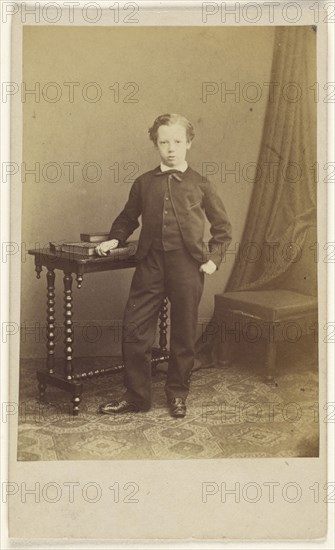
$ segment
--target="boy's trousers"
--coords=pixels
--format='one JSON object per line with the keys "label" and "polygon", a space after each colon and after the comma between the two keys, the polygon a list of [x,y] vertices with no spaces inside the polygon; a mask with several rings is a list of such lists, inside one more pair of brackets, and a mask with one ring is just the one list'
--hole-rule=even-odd
{"label": "boy's trousers", "polygon": [[168,400],[177,397],[186,398],[189,391],[190,377],[194,362],[198,309],[203,290],[204,274],[199,271],[200,264],[184,249],[165,251],[152,248],[144,259],[139,262],[133,277],[129,297],[124,315],[122,348],[125,367],[125,379],[126,393],[124,398],[144,408],[149,408],[151,404],[151,351],[154,343],[160,307],[165,296],[167,296],[171,304],[170,318],[171,322],[170,343],[170,355],[165,390]]}

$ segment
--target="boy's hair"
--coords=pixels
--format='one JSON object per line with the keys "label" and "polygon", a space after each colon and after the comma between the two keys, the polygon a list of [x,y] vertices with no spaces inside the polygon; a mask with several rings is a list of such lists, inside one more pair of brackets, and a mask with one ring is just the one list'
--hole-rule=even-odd
{"label": "boy's hair", "polygon": [[172,113],[173,114],[166,114],[158,116],[155,120],[153,124],[149,129],[149,136],[151,141],[157,146],[157,138],[158,128],[163,125],[179,124],[186,129],[186,133],[187,141],[190,142],[192,141],[195,135],[194,127],[190,121],[185,117],[181,115]]}

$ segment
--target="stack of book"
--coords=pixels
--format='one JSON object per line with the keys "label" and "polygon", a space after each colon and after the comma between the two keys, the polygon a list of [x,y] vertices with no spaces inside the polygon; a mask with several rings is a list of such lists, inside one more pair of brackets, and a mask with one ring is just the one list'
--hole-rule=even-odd
{"label": "stack of book", "polygon": [[[99,243],[110,240],[109,233],[96,232],[98,233],[84,233],[80,234],[80,242],[60,242],[62,243],[49,242],[50,250],[54,253],[64,253],[73,255],[76,258],[86,258],[99,256],[96,251],[96,247]],[[131,241],[108,252],[108,258],[112,258],[116,260],[123,260],[131,257],[135,255],[137,248],[137,241]]]}

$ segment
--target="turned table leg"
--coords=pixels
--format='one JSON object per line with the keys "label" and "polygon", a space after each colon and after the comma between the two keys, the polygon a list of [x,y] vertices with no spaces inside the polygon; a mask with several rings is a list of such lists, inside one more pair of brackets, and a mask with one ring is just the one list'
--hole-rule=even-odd
{"label": "turned table leg", "polygon": [[71,380],[73,376],[73,333],[72,310],[72,274],[69,272],[64,272],[64,276],[63,280],[64,284],[64,335],[65,337],[64,341],[65,345],[65,376],[67,380]]}
{"label": "turned table leg", "polygon": [[[159,348],[158,352],[160,356],[167,356],[168,352],[167,351],[167,330],[168,308],[168,299],[165,297],[162,303],[159,313]],[[152,364],[152,375],[155,375],[157,370],[157,364],[156,362]]]}
{"label": "turned table leg", "polygon": [[160,332],[159,341],[159,346],[160,350],[163,354],[167,352],[167,330],[168,308],[168,299],[165,297],[162,304],[159,315],[159,328]]}
{"label": "turned table leg", "polygon": [[49,269],[47,273],[47,365],[47,372],[50,374],[54,374],[55,345],[55,278],[55,273],[53,269]]}
{"label": "turned table leg", "polygon": [[[46,329],[47,335],[47,342],[46,344],[47,348],[46,371],[50,374],[54,374],[54,370],[55,330],[55,273],[53,269],[49,269],[47,272],[47,325]],[[39,401],[43,401],[45,397],[45,393],[47,385],[44,380],[38,380]],[[37,274],[37,278],[40,278],[42,267],[36,263],[35,268]]]}
{"label": "turned table leg", "polygon": [[39,402],[43,403],[45,399],[45,393],[47,385],[46,384],[44,381],[39,380],[38,383],[39,399],[38,397]]}
{"label": "turned table leg", "polygon": [[79,412],[79,407],[81,400],[81,392],[80,395],[78,395],[74,394],[72,397],[72,402],[73,406],[72,411],[73,416],[78,416]]}
{"label": "turned table leg", "polygon": [[[161,355],[167,355],[167,330],[168,322],[167,324],[168,316],[168,300],[165,296],[159,314],[159,350]],[[156,372],[157,364],[155,364],[153,368],[153,375]]]}

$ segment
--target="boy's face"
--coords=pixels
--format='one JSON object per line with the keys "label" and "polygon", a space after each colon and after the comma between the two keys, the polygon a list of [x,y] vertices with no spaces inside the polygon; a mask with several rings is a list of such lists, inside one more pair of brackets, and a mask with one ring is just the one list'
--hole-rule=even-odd
{"label": "boy's face", "polygon": [[157,146],[162,162],[166,165],[172,168],[177,166],[185,160],[187,151],[191,146],[191,142],[187,141],[186,133],[186,129],[178,123],[170,125],[163,125],[158,128],[157,137]]}

